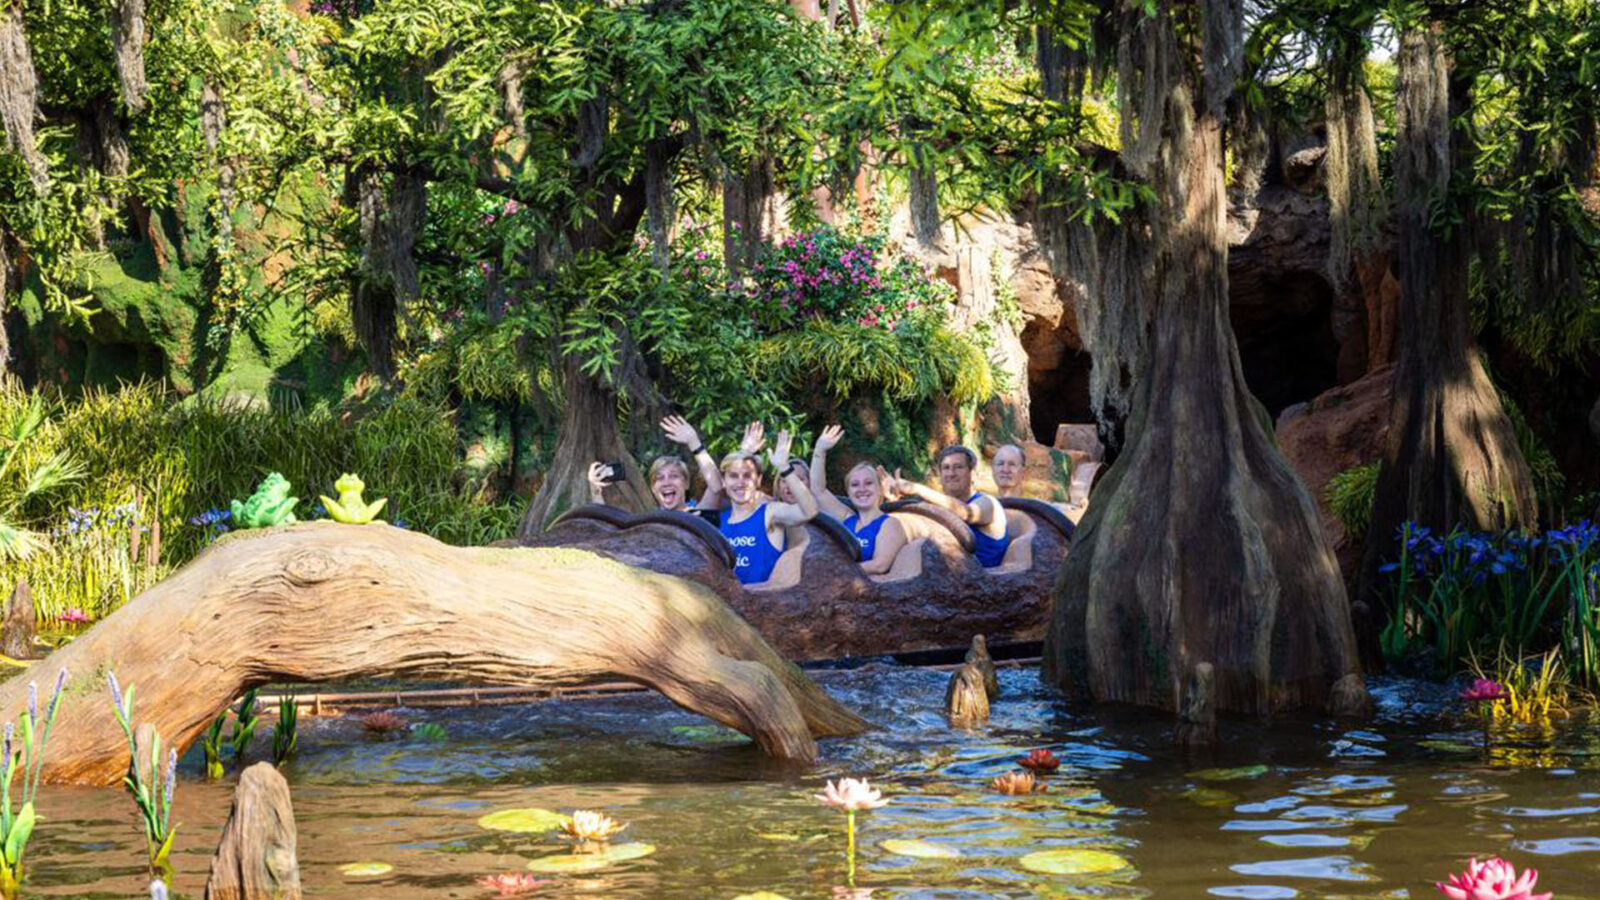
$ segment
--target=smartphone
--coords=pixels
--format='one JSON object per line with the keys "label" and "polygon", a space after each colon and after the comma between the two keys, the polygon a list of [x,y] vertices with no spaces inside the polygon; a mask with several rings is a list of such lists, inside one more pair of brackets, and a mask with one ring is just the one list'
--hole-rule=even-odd
{"label": "smartphone", "polygon": [[606,484],[612,484],[622,482],[626,480],[626,472],[623,465],[620,461],[607,464],[606,468],[606,472],[601,481]]}

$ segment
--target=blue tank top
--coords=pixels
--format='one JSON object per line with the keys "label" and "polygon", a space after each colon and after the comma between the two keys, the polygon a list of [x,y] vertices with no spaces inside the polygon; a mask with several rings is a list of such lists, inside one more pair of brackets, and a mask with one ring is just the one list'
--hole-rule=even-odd
{"label": "blue tank top", "polygon": [[732,547],[735,558],[734,574],[742,584],[753,584],[767,581],[782,550],[774,547],[767,535],[767,504],[763,503],[755,512],[740,522],[731,523],[732,509],[726,509],[721,512],[719,529]]}
{"label": "blue tank top", "polygon": [[876,540],[883,525],[890,517],[886,514],[881,514],[866,526],[858,528],[859,514],[852,514],[843,520],[843,524],[852,532],[861,547],[863,562],[872,559],[875,555]]}
{"label": "blue tank top", "polygon": [[[1002,563],[1011,540],[1008,530],[1000,539],[986,535],[976,527],[968,524],[974,538],[974,557],[986,568],[996,567]],[[1004,511],[996,502],[996,515],[1001,516],[1000,522],[1005,526]],[[985,495],[979,492],[973,494],[966,502],[970,505],[978,498]]]}

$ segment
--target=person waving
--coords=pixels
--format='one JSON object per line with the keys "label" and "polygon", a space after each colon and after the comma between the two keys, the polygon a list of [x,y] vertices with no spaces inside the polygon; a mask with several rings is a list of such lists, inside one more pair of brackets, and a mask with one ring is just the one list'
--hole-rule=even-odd
{"label": "person waving", "polygon": [[742,451],[731,453],[722,460],[720,468],[724,493],[731,506],[720,513],[719,529],[732,547],[735,557],[734,573],[742,584],[758,584],[768,580],[779,557],[786,548],[785,527],[802,525],[817,515],[819,506],[809,487],[797,472],[797,465],[789,459],[792,439],[787,431],[780,431],[769,454],[769,462],[793,494],[795,503],[786,503],[769,499],[760,490],[761,466],[758,456]]}
{"label": "person waving", "polygon": [[837,445],[844,431],[837,424],[823,430],[816,443],[810,468],[810,486],[821,512],[841,522],[852,534],[861,546],[861,567],[866,574],[882,574],[889,571],[897,554],[907,542],[907,537],[900,523],[881,509],[884,496],[883,480],[877,467],[867,461],[858,464],[846,474],[847,495],[854,509],[839,500],[826,488],[826,458],[828,451]]}
{"label": "person waving", "polygon": [[975,559],[986,568],[993,568],[1002,564],[1011,539],[1008,533],[1004,509],[996,498],[972,488],[973,475],[976,467],[976,454],[964,446],[952,445],[943,449],[938,456],[938,468],[942,492],[903,478],[898,471],[893,476],[891,489],[900,496],[915,496],[931,504],[947,509],[964,520],[973,534]]}

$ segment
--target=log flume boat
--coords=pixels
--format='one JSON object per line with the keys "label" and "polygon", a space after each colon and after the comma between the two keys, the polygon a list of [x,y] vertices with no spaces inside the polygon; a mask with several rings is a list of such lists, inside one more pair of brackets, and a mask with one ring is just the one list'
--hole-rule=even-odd
{"label": "log flume boat", "polygon": [[1056,506],[1035,499],[1002,499],[1013,541],[1001,566],[987,570],[973,558],[971,530],[952,513],[923,503],[902,501],[885,507],[904,527],[909,540],[885,575],[869,576],[860,571],[860,546],[840,523],[823,515],[802,527],[790,529],[788,545],[767,583],[745,586],[733,576],[731,550],[717,529],[699,515],[661,510],[634,515],[615,507],[592,505],[567,510],[542,536],[513,543],[523,546],[583,548],[634,566],[695,581],[712,589],[783,654],[798,661],[899,653],[906,651],[963,646],[979,632],[998,644],[1042,639],[1048,616],[1050,591],[1075,526]]}

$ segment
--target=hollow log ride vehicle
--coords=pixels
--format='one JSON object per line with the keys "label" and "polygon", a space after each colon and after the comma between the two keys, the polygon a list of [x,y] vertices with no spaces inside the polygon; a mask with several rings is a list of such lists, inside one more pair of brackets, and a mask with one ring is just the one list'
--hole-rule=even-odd
{"label": "hollow log ride vehicle", "polygon": [[953,513],[919,501],[896,501],[883,508],[904,527],[908,540],[886,574],[869,576],[860,570],[860,546],[842,523],[823,515],[789,531],[787,545],[767,582],[742,586],[732,573],[733,552],[717,528],[696,514],[662,510],[633,514],[611,506],[587,505],[566,511],[543,535],[514,543],[523,546],[566,546],[590,550],[628,564],[696,581],[710,587],[784,655],[795,660],[816,660],[964,646],[979,632],[996,644],[1040,640],[1047,624],[1052,587],[1075,526],[1055,505],[1032,499],[1001,499],[1012,541],[1000,566],[986,569],[972,556],[972,530]]}

